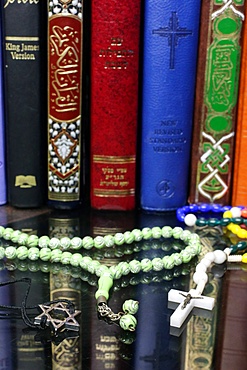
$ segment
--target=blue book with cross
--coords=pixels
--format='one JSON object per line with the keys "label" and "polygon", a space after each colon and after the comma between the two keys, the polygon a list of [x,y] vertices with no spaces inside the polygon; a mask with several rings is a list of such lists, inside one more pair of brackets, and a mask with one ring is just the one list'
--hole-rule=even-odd
{"label": "blue book with cross", "polygon": [[184,205],[187,201],[188,194],[193,117],[197,63],[197,57],[199,33],[201,0],[189,0],[185,2],[178,0],[146,0],[144,7],[142,81],[140,148],[140,207],[147,210],[156,211],[172,210]]}

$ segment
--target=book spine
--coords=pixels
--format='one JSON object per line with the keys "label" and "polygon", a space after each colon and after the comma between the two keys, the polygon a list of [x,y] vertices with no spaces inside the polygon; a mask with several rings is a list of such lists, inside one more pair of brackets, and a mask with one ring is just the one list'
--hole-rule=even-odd
{"label": "book spine", "polygon": [[91,131],[91,163],[90,167],[91,175],[91,206],[96,209],[129,210],[135,208],[136,153],[137,133],[138,99],[139,46],[140,36],[140,1],[131,0],[127,1],[120,0],[108,1],[93,0],[91,12],[92,25],[91,38],[91,121],[90,125]]}
{"label": "book spine", "polygon": [[45,195],[44,191],[45,187],[44,177],[45,159],[45,119],[46,102],[43,97],[45,92],[44,80],[45,66],[42,59],[44,55],[43,33],[45,33],[44,16],[46,9],[43,1],[11,1],[5,0],[2,4],[4,49],[4,74],[6,106],[6,150],[8,194],[8,201],[12,206],[21,207],[38,207],[44,203]]}
{"label": "book spine", "polygon": [[236,122],[239,76],[241,55],[242,31],[245,9],[245,0],[236,0],[226,4],[223,0],[203,2],[201,20],[200,44],[197,79],[193,137],[189,202],[209,202],[229,204],[231,195],[231,183]]}
{"label": "book spine", "polygon": [[234,154],[233,173],[233,179],[232,198],[231,203],[233,206],[240,205],[247,205],[247,180],[246,169],[247,145],[247,124],[246,120],[247,116],[247,28],[245,23],[244,32],[241,65],[239,95],[237,111],[236,137]]}
{"label": "book spine", "polygon": [[0,26],[0,43],[1,41],[0,50],[0,205],[4,205],[7,201],[7,197],[6,168],[5,146],[5,129],[4,108],[4,98],[3,94],[4,90],[3,81],[3,77],[2,73],[3,69],[3,60],[2,56],[3,52],[2,45],[3,47],[2,38],[2,31]]}
{"label": "book spine", "polygon": [[55,2],[49,2],[48,21],[48,199],[52,205],[60,207],[70,207],[78,204],[80,200],[81,146],[81,122],[82,82],[82,39],[83,1],[71,2],[59,0]]}
{"label": "book spine", "polygon": [[187,200],[189,167],[191,144],[195,85],[199,28],[200,8],[201,1],[186,1],[186,7],[181,1],[159,0],[145,1],[144,13],[143,58],[142,109],[141,144],[140,175],[140,205],[142,209],[159,211],[175,209],[185,204]]}

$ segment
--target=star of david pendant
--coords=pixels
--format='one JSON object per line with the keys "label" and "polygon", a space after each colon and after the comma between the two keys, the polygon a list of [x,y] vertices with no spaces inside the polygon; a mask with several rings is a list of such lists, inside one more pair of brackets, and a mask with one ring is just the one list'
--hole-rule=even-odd
{"label": "star of david pendant", "polygon": [[80,314],[81,311],[73,309],[72,312],[68,307],[68,306],[61,302],[50,305],[39,305],[39,307],[42,311],[40,315],[36,316],[34,320],[34,324],[41,327],[47,326],[50,327],[51,331],[56,333],[59,331],[69,330],[74,331],[79,331],[80,326],[75,317]]}

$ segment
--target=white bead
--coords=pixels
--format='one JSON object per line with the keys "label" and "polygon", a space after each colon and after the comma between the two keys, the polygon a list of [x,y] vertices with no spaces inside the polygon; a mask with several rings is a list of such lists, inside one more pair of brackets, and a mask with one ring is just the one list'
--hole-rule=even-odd
{"label": "white bead", "polygon": [[200,263],[196,266],[196,271],[206,272],[207,271],[207,267],[204,265],[206,264]]}
{"label": "white bead", "polygon": [[208,259],[208,261],[209,259],[211,263],[215,261],[215,256],[214,252],[209,252],[205,254],[204,258]]}
{"label": "white bead", "polygon": [[237,207],[232,207],[230,210],[231,214],[232,212],[232,216],[233,218],[237,217],[241,217],[241,208]]}
{"label": "white bead", "polygon": [[208,268],[211,264],[211,261],[209,260],[210,259],[204,258],[199,262],[203,264]]}
{"label": "white bead", "polygon": [[242,256],[240,255],[231,255],[229,256],[228,257],[228,262],[241,262],[242,260]]}
{"label": "white bead", "polygon": [[225,262],[227,257],[225,253],[221,250],[216,250],[213,252],[215,256],[215,258],[214,262],[217,264],[221,264]]}
{"label": "white bead", "polygon": [[230,247],[229,249],[228,247],[224,249],[224,253],[228,256],[229,256],[231,252]]}
{"label": "white bead", "polygon": [[193,275],[193,280],[198,286],[201,281],[202,281],[206,283],[208,280],[208,275],[204,272],[200,272],[196,271]]}
{"label": "white bead", "polygon": [[194,214],[187,214],[184,218],[184,223],[188,226],[190,227],[195,225],[197,218]]}

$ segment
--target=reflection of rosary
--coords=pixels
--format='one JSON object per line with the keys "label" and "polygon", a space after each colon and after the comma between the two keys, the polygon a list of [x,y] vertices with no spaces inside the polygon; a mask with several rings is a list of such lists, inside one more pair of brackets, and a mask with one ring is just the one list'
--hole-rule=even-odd
{"label": "reflection of rosary", "polygon": [[[94,238],[87,236],[83,238],[75,237],[71,239],[64,237],[60,239],[45,236],[39,237],[8,228],[0,227],[0,237],[15,244],[15,246],[0,247],[0,258],[15,259],[23,260],[28,259],[32,261],[41,260],[52,264],[57,263],[64,265],[69,265],[80,268],[98,278],[98,289],[95,295],[99,315],[109,321],[118,322],[123,329],[133,331],[137,323],[134,315],[138,309],[138,302],[131,300],[124,301],[123,312],[114,313],[108,305],[109,292],[115,281],[129,274],[147,273],[153,271],[171,270],[175,267],[188,262],[200,253],[201,249],[200,239],[198,235],[180,227],[171,228],[169,225],[162,228],[158,227],[138,229],[113,235],[99,236]],[[215,301],[209,297],[203,297],[202,293],[208,280],[207,270],[213,263],[220,264],[232,259],[230,255],[246,248],[243,242],[224,250],[216,250],[205,255],[196,268],[193,278],[196,288],[187,293],[171,289],[168,296],[170,301],[181,303],[171,317],[171,326],[180,327],[194,306],[206,309],[212,309]],[[151,259],[145,258],[141,260],[135,259],[128,262],[122,261],[115,265],[108,267],[98,260],[77,252],[82,248],[89,250],[94,248],[99,250],[103,248],[114,248],[114,246],[129,245],[133,242],[137,243],[143,240],[155,240],[161,238],[167,239],[171,238],[185,242],[186,247],[179,252]],[[40,305],[42,312],[34,321],[36,325],[48,325],[54,332],[60,328],[49,317],[49,312],[55,309]],[[194,205],[178,210],[179,221],[183,221],[184,217],[180,218],[181,213],[183,216],[192,211],[201,211]],[[71,312],[73,324],[70,328],[78,330],[74,320],[75,312]],[[245,262],[245,256],[237,258],[237,262]],[[61,303],[55,308],[62,312]],[[67,325],[71,318],[66,317]]]}
{"label": "reflection of rosary", "polygon": [[[29,235],[17,230],[9,228],[0,227],[0,237],[8,241],[8,243],[15,243],[15,246],[10,245],[5,247],[0,247],[0,258],[15,259],[24,260],[28,259],[32,261],[41,260],[52,264],[59,263],[63,265],[69,265],[80,268],[89,273],[98,277],[98,289],[95,295],[98,311],[100,316],[109,321],[116,322],[125,330],[134,331],[137,323],[134,315],[138,309],[138,302],[130,299],[124,302],[122,308],[124,312],[114,313],[107,303],[109,297],[109,293],[114,281],[131,274],[136,274],[140,273],[147,274],[152,271],[157,272],[164,270],[171,271],[173,268],[189,262],[196,256],[198,256],[201,250],[201,245],[198,235],[178,227],[173,228],[169,226],[165,226],[162,228],[157,227],[151,228],[136,229],[123,233],[118,233],[113,236],[107,235],[103,237],[99,236],[94,238],[87,236],[83,238],[75,237],[71,239],[64,237],[60,239],[56,238],[50,238],[46,236],[38,237],[34,235]],[[144,258],[142,260],[134,259],[128,262],[122,261],[115,265],[108,267],[100,261],[89,256],[85,256],[77,251],[82,248],[88,250],[93,249],[112,248],[116,245],[129,245],[135,242],[160,239],[161,238],[166,239],[173,238],[177,243],[177,250],[173,254],[160,257],[156,257],[152,259]],[[43,311],[35,323],[40,325],[40,317],[47,316],[47,312],[41,307]],[[52,326],[52,330],[58,329],[53,321],[49,319],[46,324]],[[181,250],[181,241],[185,244],[185,248]]]}

